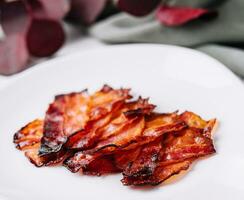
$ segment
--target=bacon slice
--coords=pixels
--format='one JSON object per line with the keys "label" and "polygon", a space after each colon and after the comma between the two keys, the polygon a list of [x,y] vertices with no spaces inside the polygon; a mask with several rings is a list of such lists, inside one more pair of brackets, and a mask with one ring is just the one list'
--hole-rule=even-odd
{"label": "bacon slice", "polygon": [[176,162],[184,160],[190,158],[196,158],[204,156],[211,154],[216,152],[215,151],[214,146],[211,139],[207,137],[205,137],[202,130],[201,129],[191,128],[193,127],[182,130],[178,133],[174,134],[170,134],[164,139],[163,143],[164,149],[161,153],[159,160],[160,160],[160,165],[165,165]]}
{"label": "bacon slice", "polygon": [[201,129],[204,129],[208,122],[204,120],[199,116],[192,112],[186,111],[184,112],[180,115],[180,117],[181,119],[186,122],[186,123],[189,127],[193,127]]}
{"label": "bacon slice", "polygon": [[[95,130],[84,130],[82,134],[78,133],[70,137],[66,145],[70,148],[84,148],[84,144],[87,144],[87,142],[83,142],[89,140],[97,141],[94,147],[85,152],[79,152],[64,161],[64,166],[66,166],[70,171],[75,172],[79,171],[82,167],[84,169],[88,165],[102,155],[110,154],[119,149],[127,146],[137,140],[138,137],[140,137],[145,127],[145,120],[144,115],[149,114],[153,110],[155,106],[148,103],[148,99],[140,98],[136,101],[124,104],[122,108],[116,112],[112,119],[107,125],[98,127],[95,126]],[[91,141],[90,146],[91,148]]]}
{"label": "bacon slice", "polygon": [[137,147],[137,148],[129,150],[122,150],[117,152],[113,155],[114,157],[114,161],[117,167],[122,170],[126,169],[129,165],[131,165],[134,160],[139,156],[141,152],[141,148],[139,147]]}
{"label": "bacon slice", "polygon": [[48,110],[45,118],[44,129],[44,133],[43,137],[41,141],[41,147],[39,152],[41,156],[60,151],[64,144],[66,143],[69,136],[80,130],[83,130],[88,122],[89,121],[93,122],[99,119],[104,120],[102,118],[125,102],[125,100],[131,98],[129,94],[129,89],[123,89],[115,90],[110,87],[105,85],[102,89],[91,96],[88,95],[86,91],[79,93],[74,93],[67,95],[63,95],[56,97],[55,101],[50,106]]}
{"label": "bacon slice", "polygon": [[[137,101],[121,104],[113,108],[113,110],[105,116],[101,118],[96,121],[90,121],[85,128],[85,129],[70,136],[65,146],[70,149],[82,150],[96,147],[96,149],[103,148],[106,146],[111,146],[120,145],[118,146],[126,145],[127,143],[126,137],[129,138],[133,136],[130,134],[139,135],[144,127],[144,117],[142,124],[134,128],[134,131],[130,130],[131,127],[139,123],[139,119],[140,117],[151,113],[155,106],[148,103],[148,99],[139,98]],[[122,134],[119,133],[124,133],[124,141],[122,145],[122,138],[121,140]],[[115,142],[116,138],[120,140],[120,144],[117,142],[119,141]]]}
{"label": "bacon slice", "polygon": [[[125,168],[123,172],[124,178],[122,182],[127,185],[153,184],[158,183],[166,179],[163,178],[161,181],[154,181],[150,179],[154,176],[158,178],[161,176],[155,175],[155,171],[158,167],[165,172],[164,166],[167,172],[169,168],[168,166],[171,165],[174,170],[175,166],[181,165],[175,163],[183,163],[187,160],[193,160],[199,157],[205,156],[216,152],[215,151],[211,138],[205,136],[204,131],[207,129],[210,134],[214,126],[214,120],[210,120],[211,123],[207,122],[203,120],[198,116],[193,113],[186,112],[181,115],[182,118],[187,117],[185,121],[187,124],[193,126],[184,129],[180,131],[176,132],[169,133],[161,138],[159,138],[153,142],[141,147],[139,156],[137,155],[136,159],[130,161],[130,164]],[[145,178],[148,181],[144,181]],[[202,129],[196,127],[201,127]]]}
{"label": "bacon slice", "polygon": [[106,156],[102,156],[96,159],[88,165],[82,170],[83,174],[90,175],[94,175],[98,176],[106,174],[116,173],[121,172],[121,169],[118,168],[115,163],[114,160],[113,156],[109,155],[104,155]]}
{"label": "bacon slice", "polygon": [[137,141],[129,145],[126,149],[132,149],[138,147],[136,146],[141,146],[144,144],[150,143],[166,133],[179,131],[187,127],[187,124],[181,119],[177,113],[178,112],[174,112],[172,113],[165,113],[161,114],[157,113],[153,113],[150,115],[146,117],[146,123],[145,128],[143,132],[137,140]]}
{"label": "bacon slice", "polygon": [[[133,149],[154,140],[165,133],[174,131],[178,131],[186,127],[186,124],[179,120],[176,113],[169,114],[155,114],[155,116],[148,117],[145,124],[145,118],[140,116],[131,119],[126,118],[128,123],[125,124],[125,126],[119,126],[121,121],[125,122],[124,119],[117,118],[106,127],[102,130],[108,130],[108,132],[105,131],[101,137],[100,140],[94,148],[84,152],[78,152],[73,156],[64,161],[64,166],[66,166],[70,171],[75,172],[79,171],[81,168],[85,168],[88,164],[98,158],[102,155],[110,154],[114,153],[115,155],[117,151]],[[117,129],[113,129],[115,126]],[[114,125],[117,124],[118,126]]]}
{"label": "bacon slice", "polygon": [[88,120],[88,108],[89,96],[86,90],[79,93],[73,93],[65,95],[60,95],[56,97],[54,101],[49,107],[45,117],[44,124],[44,131],[43,136],[41,140],[41,147],[39,153],[41,156],[48,155],[48,154],[60,151],[63,145],[66,141],[68,136],[73,133],[83,128]]}
{"label": "bacon slice", "polygon": [[43,120],[40,120],[38,119],[31,122],[14,134],[13,142],[15,143],[17,149],[21,150],[25,150],[31,148],[32,148],[32,146],[38,143],[40,143],[41,138],[43,134]]}
{"label": "bacon slice", "polygon": [[40,141],[43,134],[43,124],[44,124],[43,120],[40,120],[38,119],[31,122],[14,134],[14,140],[13,140],[16,146],[16,148],[20,150],[25,152],[26,157],[34,164],[38,167],[42,166],[43,165],[43,161],[42,160],[38,155],[38,153],[40,145]]}
{"label": "bacon slice", "polygon": [[15,133],[14,138],[14,143],[16,144],[16,148],[22,151],[24,151],[25,155],[35,166],[40,167],[44,165],[48,165],[55,164],[63,160],[65,155],[65,151],[61,151],[57,154],[51,154],[48,156],[44,158],[45,157],[40,157],[39,154],[40,143],[43,133],[43,129],[44,121],[42,120],[33,120],[35,121],[31,122],[24,127],[22,129]]}
{"label": "bacon slice", "polygon": [[37,167],[40,167],[44,165],[44,159],[38,155],[40,146],[40,143],[38,143],[34,145],[33,144],[32,148],[30,148],[24,152],[26,157],[30,160],[29,161]]}
{"label": "bacon slice", "polygon": [[208,121],[203,120],[201,117],[196,114],[192,112],[186,111],[180,115],[180,119],[181,119],[190,127],[198,128],[199,129],[203,129],[203,132],[204,136],[209,137],[207,138],[212,138],[212,135],[217,126],[217,121],[216,119],[212,119]]}
{"label": "bacon slice", "polygon": [[47,166],[59,163],[60,162],[65,159],[66,155],[67,151],[66,153],[64,150],[59,151],[58,153],[54,153],[50,154],[47,156],[43,157],[39,156],[40,142],[39,144],[33,145],[32,148],[29,149],[25,151],[25,156],[29,159],[31,163],[38,167],[40,167],[44,165]]}
{"label": "bacon slice", "polygon": [[161,183],[174,175],[179,174],[181,171],[186,170],[188,169],[193,160],[185,160],[185,161],[177,163],[172,164],[164,167],[157,167],[153,174],[150,176],[131,176],[124,176],[122,180],[120,181],[125,185],[133,185],[137,186],[148,185],[157,185]]}
{"label": "bacon slice", "polygon": [[[79,171],[82,168],[86,168],[87,165],[91,162],[100,157],[100,155],[104,155],[112,153],[117,149],[120,147],[129,143],[139,134],[141,134],[142,130],[144,127],[144,119],[145,118],[142,117],[134,119],[125,127],[123,127],[123,129],[119,134],[119,136],[113,136],[106,140],[99,143],[98,143],[97,147],[91,150],[88,150],[88,152],[80,152],[76,153],[73,157],[71,157],[64,161],[64,164],[70,171],[75,172]],[[91,156],[90,154],[91,151]]]}
{"label": "bacon slice", "polygon": [[129,165],[124,168],[123,173],[124,176],[131,176],[135,177],[140,176],[151,176],[157,166],[158,158],[160,151],[162,151],[163,147],[161,143],[161,138],[158,138],[157,140],[139,148],[140,148],[140,153],[136,158],[135,160],[131,160]]}
{"label": "bacon slice", "polygon": [[90,106],[91,108],[89,112],[89,115],[90,121],[96,120],[101,118],[102,117],[103,117],[112,111],[113,111],[114,106],[120,102],[120,103],[124,103],[125,101],[126,100],[131,98],[132,96],[129,94],[130,90],[131,89],[122,89],[124,88],[118,89],[116,90],[107,85],[104,85],[102,89],[91,96]]}

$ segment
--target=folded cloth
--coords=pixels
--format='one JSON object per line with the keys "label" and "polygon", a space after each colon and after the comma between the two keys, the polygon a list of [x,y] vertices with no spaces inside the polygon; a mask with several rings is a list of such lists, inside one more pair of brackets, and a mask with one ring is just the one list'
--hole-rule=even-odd
{"label": "folded cloth", "polygon": [[244,76],[244,52],[240,49],[232,47],[228,47],[227,45],[240,44],[244,41],[244,0],[172,0],[167,2],[171,5],[181,6],[202,7],[212,8],[218,10],[218,16],[214,19],[207,21],[202,21],[198,20],[178,27],[168,27],[163,25],[156,20],[154,13],[149,16],[141,18],[137,18],[124,13],[121,13],[106,19],[96,24],[90,29],[90,33],[95,37],[107,43],[130,43],[134,42],[147,43],[157,43],[179,45],[195,48],[212,56],[220,61],[228,67],[234,72],[241,76]]}

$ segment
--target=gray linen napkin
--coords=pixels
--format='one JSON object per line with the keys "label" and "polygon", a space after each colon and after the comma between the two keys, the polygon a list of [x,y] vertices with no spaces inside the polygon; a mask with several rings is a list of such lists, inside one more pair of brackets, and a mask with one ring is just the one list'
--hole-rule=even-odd
{"label": "gray linen napkin", "polygon": [[179,27],[167,27],[162,25],[155,19],[154,14],[141,18],[137,18],[124,13],[118,14],[96,24],[90,29],[90,33],[95,37],[107,43],[130,43],[138,42],[170,44],[191,47],[206,53],[220,61],[227,66],[234,72],[241,76],[244,76],[244,52],[240,49],[228,46],[226,45],[241,45],[244,41],[244,0],[173,0],[168,1],[170,5],[185,6],[214,8],[214,9],[218,10],[218,17],[209,21],[195,21]]}

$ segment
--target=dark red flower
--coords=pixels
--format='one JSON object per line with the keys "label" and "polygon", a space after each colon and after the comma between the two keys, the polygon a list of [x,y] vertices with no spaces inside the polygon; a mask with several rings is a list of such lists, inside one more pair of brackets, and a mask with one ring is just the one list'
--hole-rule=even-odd
{"label": "dark red flower", "polygon": [[211,11],[207,9],[200,8],[182,7],[176,7],[164,6],[160,6],[157,11],[156,14],[156,18],[163,24],[167,26],[179,26],[187,23],[193,20],[201,18],[205,18],[212,17],[216,16],[217,13],[215,11]]}
{"label": "dark red flower", "polygon": [[33,19],[31,24],[26,35],[27,46],[29,51],[31,55],[38,57],[42,57],[49,56],[55,53],[63,44],[65,39],[65,35],[62,27],[60,22],[54,20],[46,19]]}
{"label": "dark red flower", "polygon": [[137,16],[144,16],[148,14],[154,10],[159,4],[162,1],[160,0],[118,0],[117,5],[119,9],[132,15]]}
{"label": "dark red flower", "polygon": [[25,39],[22,35],[11,34],[11,35],[7,37],[2,41],[0,41],[0,74],[6,75],[10,75],[18,72],[21,71],[26,68],[26,65],[29,58],[28,49],[27,51]]}

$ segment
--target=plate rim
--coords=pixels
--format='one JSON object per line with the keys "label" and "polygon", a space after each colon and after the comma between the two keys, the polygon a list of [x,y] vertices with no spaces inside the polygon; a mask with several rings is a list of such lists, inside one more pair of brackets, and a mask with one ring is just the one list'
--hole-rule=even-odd
{"label": "plate rim", "polygon": [[3,87],[0,87],[0,92],[15,84],[18,81],[34,73],[38,73],[39,70],[46,70],[44,69],[53,65],[54,67],[56,63],[60,63],[58,62],[64,61],[73,57],[80,56],[91,53],[95,52],[104,51],[113,51],[117,49],[139,48],[152,48],[154,49],[159,48],[157,49],[164,48],[169,48],[173,49],[188,52],[206,58],[212,62],[214,62],[216,66],[217,67],[221,68],[222,71],[226,71],[224,72],[229,74],[233,81],[240,85],[244,88],[244,86],[239,77],[225,65],[216,59],[204,53],[191,48],[174,45],[162,44],[156,44],[141,43],[137,44],[121,44],[109,46],[101,46],[94,48],[76,52],[61,56],[55,57],[52,59],[44,61],[33,66],[21,72],[10,77],[9,81],[5,79]]}

